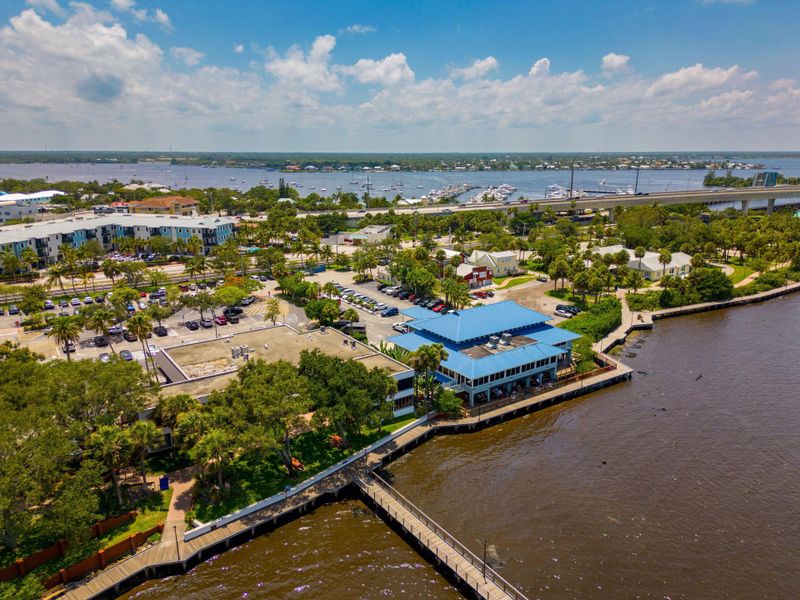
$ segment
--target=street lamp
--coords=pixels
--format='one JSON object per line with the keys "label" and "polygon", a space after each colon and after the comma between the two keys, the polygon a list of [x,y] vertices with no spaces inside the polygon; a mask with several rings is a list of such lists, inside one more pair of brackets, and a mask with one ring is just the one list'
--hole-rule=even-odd
{"label": "street lamp", "polygon": [[176,549],[178,561],[180,561],[180,551],[177,533],[177,526],[173,524],[173,529],[175,537]]}
{"label": "street lamp", "polygon": [[482,572],[482,576],[485,583],[486,581],[486,565],[487,545],[487,541],[484,537],[484,539],[482,539],[483,545],[483,553]]}

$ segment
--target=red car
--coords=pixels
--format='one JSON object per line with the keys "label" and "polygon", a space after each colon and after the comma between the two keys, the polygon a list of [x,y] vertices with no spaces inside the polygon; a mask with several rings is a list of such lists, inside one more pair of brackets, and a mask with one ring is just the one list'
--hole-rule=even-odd
{"label": "red car", "polygon": [[408,296],[407,300],[411,302],[412,302],[416,299],[416,295],[412,293]]}
{"label": "red car", "polygon": [[444,307],[444,304],[440,304],[430,309],[434,312],[435,312],[439,313]]}
{"label": "red car", "polygon": [[140,297],[143,298],[147,298],[148,295],[147,292],[140,292]]}
{"label": "red car", "polygon": [[487,293],[484,291],[478,291],[474,292],[474,295],[482,299],[484,299],[488,297]]}
{"label": "red car", "polygon": [[228,321],[226,317],[221,315],[215,317],[214,320],[217,325],[227,325]]}

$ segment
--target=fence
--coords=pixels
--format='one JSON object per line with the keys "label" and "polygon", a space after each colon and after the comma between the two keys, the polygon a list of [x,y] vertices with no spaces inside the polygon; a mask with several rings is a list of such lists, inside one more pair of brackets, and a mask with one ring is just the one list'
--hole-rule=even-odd
{"label": "fence", "polygon": [[288,497],[299,493],[338,471],[346,467],[375,450],[427,421],[429,417],[423,416],[375,442],[336,464],[322,471],[294,487],[288,493],[279,493],[211,522],[186,532],[184,536],[184,543],[189,541],[232,522],[245,517],[284,500]]}
{"label": "fence", "polygon": [[[372,479],[391,497],[427,527],[459,555],[481,571],[486,580],[491,581],[510,597],[514,599],[526,600],[526,597],[482,560],[478,557],[442,527],[428,516],[383,479],[375,473],[370,473]],[[390,508],[382,505],[379,498],[372,498],[383,508],[388,512]],[[396,520],[399,518],[396,514],[391,516]]]}
{"label": "fence", "polygon": [[163,531],[163,522],[147,530],[133,534],[118,543],[103,549],[89,557],[63,570],[42,581],[42,585],[47,589],[62,585],[81,578],[90,572],[105,568],[108,564],[129,553],[135,552],[137,548],[145,543],[150,536]]}
{"label": "fence", "polygon": [[[24,575],[34,569],[52,560],[65,556],[69,543],[65,540],[60,540],[50,546],[15,562],[0,570],[0,581],[7,581]],[[101,536],[108,531],[125,523],[135,520],[137,514],[136,510],[93,524],[89,529],[89,536],[93,538]]]}

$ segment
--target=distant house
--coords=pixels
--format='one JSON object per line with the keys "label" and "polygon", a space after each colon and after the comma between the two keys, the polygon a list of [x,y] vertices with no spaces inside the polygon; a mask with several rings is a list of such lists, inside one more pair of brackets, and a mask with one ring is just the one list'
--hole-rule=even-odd
{"label": "distant house", "polygon": [[133,201],[129,202],[129,211],[133,214],[163,214],[189,216],[197,215],[199,203],[196,199],[180,196],[162,196],[139,201]]}
{"label": "distant house", "polygon": [[391,237],[392,225],[370,225],[356,232],[344,234],[344,242],[359,245],[365,243],[377,243]]}
{"label": "distant house", "polygon": [[630,259],[627,265],[628,269],[639,271],[645,280],[652,281],[659,280],[664,274],[681,277],[688,275],[692,271],[691,261],[692,257],[686,253],[680,252],[671,253],[671,262],[665,266],[659,262],[659,252],[647,251],[640,261],[634,254],[634,250],[626,248],[619,244],[610,246],[594,248],[589,249],[594,253],[602,255],[615,254],[623,250],[627,252]]}
{"label": "distant house", "polygon": [[462,281],[471,289],[475,289],[492,283],[493,273],[490,269],[484,266],[475,266],[470,264],[462,263],[456,269],[456,276]]}
{"label": "distant house", "polygon": [[474,266],[484,266],[493,271],[494,276],[501,277],[518,270],[518,261],[516,251],[487,252],[478,250],[474,250],[467,261]]}

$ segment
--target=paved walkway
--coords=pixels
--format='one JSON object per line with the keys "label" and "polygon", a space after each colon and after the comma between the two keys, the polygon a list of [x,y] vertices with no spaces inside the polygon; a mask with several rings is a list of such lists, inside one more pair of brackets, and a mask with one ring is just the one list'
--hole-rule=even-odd
{"label": "paved walkway", "polygon": [[563,395],[568,397],[630,373],[631,369],[607,357],[605,358],[616,365],[615,369],[585,380],[549,390],[496,408],[487,407],[480,415],[451,420],[425,422],[382,444],[363,458],[345,466],[307,488],[294,492],[283,500],[218,527],[186,542],[181,527],[185,528],[183,517],[188,506],[186,502],[191,490],[193,472],[176,477],[175,489],[161,543],[117,563],[65,594],[64,598],[71,600],[87,600],[113,588],[131,576],[154,567],[179,563],[229,540],[249,530],[254,533],[256,526],[276,520],[280,516],[299,510],[303,511],[326,496],[340,492],[368,470],[380,467],[392,455],[408,446],[413,446],[438,429],[471,428],[515,412],[531,409],[537,404],[548,405]]}

